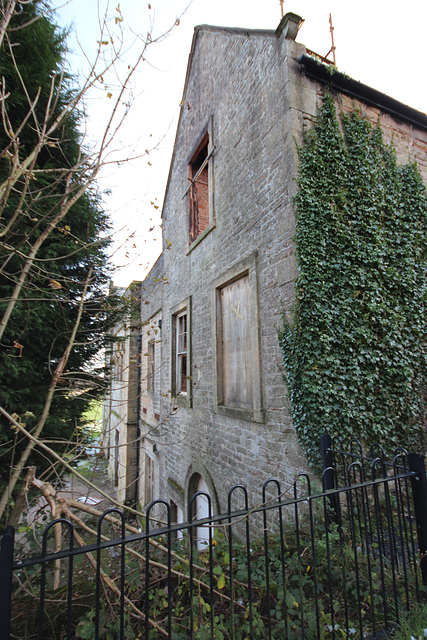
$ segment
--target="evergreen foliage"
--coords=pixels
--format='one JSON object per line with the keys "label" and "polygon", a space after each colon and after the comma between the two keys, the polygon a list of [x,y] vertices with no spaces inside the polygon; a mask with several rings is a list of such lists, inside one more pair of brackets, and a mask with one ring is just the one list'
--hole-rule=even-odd
{"label": "evergreen foliage", "polygon": [[[92,185],[77,201],[43,244],[32,267],[22,295],[15,307],[0,346],[0,405],[13,414],[23,415],[28,428],[34,427],[39,420],[53,373],[66,347],[75,323],[85,281],[90,267],[94,269],[75,346],[56,392],[48,420],[43,431],[43,438],[70,438],[90,401],[102,393],[102,367],[95,364],[94,358],[105,343],[107,331],[119,318],[117,297],[105,295],[110,275],[107,256],[109,224],[98,192]],[[36,1],[21,5],[0,51],[0,71],[8,97],[4,104],[14,133],[28,115],[29,103],[39,95],[35,108],[35,117],[30,117],[19,135],[19,155],[21,160],[29,155],[40,139],[40,131],[50,102],[49,122],[53,122],[73,95],[73,79],[63,73],[65,36],[54,24],[44,2]],[[76,192],[82,185],[80,114],[74,109],[40,151],[28,188],[28,173],[17,181],[3,206],[0,222],[0,316],[2,316],[32,245],[60,209],[66,189]],[[11,137],[6,127],[0,127],[0,184],[14,171]],[[0,420],[0,443],[3,447],[5,462],[10,463],[13,444],[15,459],[26,442],[19,441],[7,421]],[[7,464],[0,467],[0,485],[7,480]],[[44,459],[34,453],[29,463],[44,466]],[[8,225],[18,208],[21,212],[8,231]],[[72,173],[71,187],[65,180],[71,169]]]}
{"label": "evergreen foliage", "polygon": [[373,126],[357,111],[338,120],[333,99],[329,94],[325,94],[314,124],[305,137],[300,153],[299,191],[296,197],[297,215],[297,231],[296,236],[299,277],[296,284],[296,303],[292,321],[284,319],[284,328],[280,337],[294,422],[301,443],[310,461],[318,465],[317,443],[322,432],[336,433],[341,436],[346,447],[356,437],[368,445],[378,441],[389,450],[399,445],[411,448],[422,445],[424,437],[426,358],[425,350],[426,328],[427,201],[425,188],[415,163],[398,167],[394,149],[384,144],[380,129]]}

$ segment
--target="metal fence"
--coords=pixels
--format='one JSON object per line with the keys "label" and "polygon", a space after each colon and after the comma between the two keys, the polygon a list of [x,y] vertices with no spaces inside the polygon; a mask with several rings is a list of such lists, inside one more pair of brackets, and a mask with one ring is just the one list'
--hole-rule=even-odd
{"label": "metal fence", "polygon": [[[356,440],[349,451],[344,451],[339,440],[324,436],[321,443],[324,472],[319,486],[306,474],[300,474],[290,489],[272,478],[262,486],[260,505],[249,505],[248,491],[241,485],[230,488],[226,513],[199,520],[193,519],[194,507],[201,494],[193,495],[187,523],[172,524],[170,505],[159,499],[148,508],[143,532],[127,535],[124,515],[116,509],[108,510],[99,520],[92,544],[84,545],[73,525],[63,518],[49,524],[43,533],[41,554],[37,557],[14,557],[14,531],[10,526],[3,535],[1,550],[0,609],[0,639],[109,639],[157,638],[236,640],[274,638],[287,640],[341,638],[381,638],[394,629],[404,611],[424,597],[423,585],[427,583],[427,506],[427,484],[423,457],[400,449],[389,463],[378,446],[365,456]],[[61,527],[64,550],[55,553],[51,551],[57,529]]]}

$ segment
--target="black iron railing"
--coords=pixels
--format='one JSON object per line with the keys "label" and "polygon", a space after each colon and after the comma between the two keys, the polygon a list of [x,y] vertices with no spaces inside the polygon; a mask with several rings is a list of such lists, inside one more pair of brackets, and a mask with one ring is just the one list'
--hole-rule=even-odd
{"label": "black iron railing", "polygon": [[[50,523],[44,532],[40,557],[14,557],[12,528],[7,529],[2,539],[0,595],[0,640],[11,637],[48,639],[63,638],[133,638],[262,639],[374,638],[393,629],[413,601],[422,599],[426,576],[424,562],[426,544],[426,480],[423,458],[400,450],[389,464],[382,455],[366,456],[358,446],[345,453],[338,440],[322,437],[323,485],[301,473],[290,488],[272,478],[263,484],[258,505],[250,506],[247,490],[241,484],[230,489],[226,513],[195,521],[193,516],[200,493],[192,497],[187,523],[172,524],[170,506],[160,499],[150,504],[142,532],[127,536],[124,515],[114,508],[100,518],[94,542],[80,547],[81,539],[71,523],[63,519]],[[64,549],[56,553],[51,551],[56,526],[62,529]]]}

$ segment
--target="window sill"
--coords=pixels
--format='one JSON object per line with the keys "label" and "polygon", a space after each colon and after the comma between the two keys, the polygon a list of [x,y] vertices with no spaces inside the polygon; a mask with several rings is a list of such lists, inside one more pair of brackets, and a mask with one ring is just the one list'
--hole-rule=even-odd
{"label": "window sill", "polygon": [[208,227],[192,242],[187,251],[187,255],[206,237],[216,226],[214,222],[213,224],[212,224]]}
{"label": "window sill", "polygon": [[247,409],[235,407],[226,406],[222,405],[217,405],[215,411],[217,414],[243,420],[250,422],[265,423],[265,412],[262,410]]}
{"label": "window sill", "polygon": [[187,393],[185,394],[179,394],[175,396],[173,396],[173,401],[176,407],[191,408],[191,404],[190,397]]}

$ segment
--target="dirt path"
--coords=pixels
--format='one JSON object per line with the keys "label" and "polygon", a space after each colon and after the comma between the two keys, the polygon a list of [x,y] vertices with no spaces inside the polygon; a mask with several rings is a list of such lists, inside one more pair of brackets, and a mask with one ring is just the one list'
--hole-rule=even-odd
{"label": "dirt path", "polygon": [[[57,492],[58,496],[63,498],[76,500],[87,504],[93,506],[102,511],[113,505],[109,500],[86,484],[73,474],[69,474],[64,479],[63,485]],[[107,461],[104,457],[91,456],[78,464],[76,468],[78,472],[106,493],[114,497],[115,495],[115,489],[107,474]]]}

